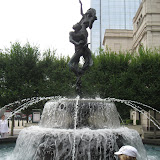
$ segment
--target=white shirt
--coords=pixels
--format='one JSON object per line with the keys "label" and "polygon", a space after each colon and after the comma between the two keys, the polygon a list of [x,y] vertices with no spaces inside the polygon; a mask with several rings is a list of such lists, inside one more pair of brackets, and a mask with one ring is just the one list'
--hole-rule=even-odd
{"label": "white shirt", "polygon": [[8,121],[6,120],[0,120],[0,133],[8,133]]}

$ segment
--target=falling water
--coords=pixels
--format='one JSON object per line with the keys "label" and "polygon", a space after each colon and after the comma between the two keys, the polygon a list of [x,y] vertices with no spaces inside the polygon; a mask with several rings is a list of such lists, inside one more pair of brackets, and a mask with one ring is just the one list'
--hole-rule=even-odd
{"label": "falling water", "polygon": [[[90,160],[95,159],[99,160],[114,159],[114,152],[118,150],[121,146],[126,145],[131,145],[138,149],[141,157],[138,158],[138,160],[147,160],[146,153],[141,139],[138,133],[134,130],[129,129],[125,127],[121,127],[119,120],[119,115],[115,106],[114,102],[119,102],[123,103],[132,108],[142,113],[143,113],[143,109],[139,106],[140,104],[133,101],[115,99],[109,98],[104,100],[100,99],[79,99],[79,96],[75,99],[71,99],[56,97],[41,97],[26,101],[12,114],[16,112],[42,100],[50,99],[44,106],[43,112],[39,126],[26,128],[21,131],[17,140],[16,146],[13,153],[9,158],[9,160],[21,160],[19,159],[29,160],[33,159],[36,160],[41,159],[46,160],[50,159],[61,160],[65,160],[69,159],[76,160],[85,159]],[[153,120],[156,125],[158,123]],[[27,156],[23,156],[27,153]]]}
{"label": "falling water", "polygon": [[79,95],[76,99],[75,111],[74,116],[74,128],[73,141],[72,155],[72,160],[76,159],[75,158],[75,154],[76,140],[76,132],[77,126],[76,128],[77,124],[77,119],[78,107]]}
{"label": "falling water", "polygon": [[[28,128],[24,129],[21,131],[17,140],[16,146],[12,156],[11,155],[10,160],[32,160],[32,159],[36,160],[41,159],[46,160],[51,159],[60,160],[64,160],[73,159],[73,136],[72,136],[74,132],[73,129],[60,129],[44,128],[35,126]],[[95,159],[100,160],[106,160],[108,159],[113,160],[114,152],[118,150],[122,145],[131,145],[137,148],[140,153],[141,158],[137,160],[146,160],[146,154],[142,143],[138,133],[134,130],[131,130],[125,127],[114,129],[102,129],[92,130],[88,128],[80,129],[77,128],[76,135],[76,146],[74,158],[78,160],[84,159],[89,160]]]}
{"label": "falling water", "polygon": [[150,117],[141,110],[137,109],[140,108],[134,104],[130,103],[124,103],[129,106],[135,110],[141,113],[148,119],[152,122],[153,122],[154,125],[159,129],[160,129],[160,124],[154,117],[150,115]]}
{"label": "falling water", "polygon": [[6,105],[0,109],[0,112],[4,109],[8,108],[16,104],[21,104],[19,103],[23,102],[30,100],[30,98],[26,99],[21,100],[21,102],[20,101],[16,101],[12,103],[10,103]]}
{"label": "falling water", "polygon": [[128,100],[124,100],[112,98],[108,98],[105,100],[108,100],[114,102],[118,102],[123,103],[132,108],[140,113],[141,113],[149,120],[159,129],[160,129],[160,123],[152,116],[151,115],[149,116],[146,114],[145,114],[144,110],[145,111],[142,107],[135,105],[138,104],[145,107],[155,111],[155,112],[160,113],[160,111],[157,110],[152,107],[142,103],[134,101]]}
{"label": "falling water", "polygon": [[[9,109],[16,105],[17,106],[21,105],[19,106],[21,106],[22,103],[28,103],[32,101],[36,101],[34,100],[39,99],[43,98],[41,99],[46,98],[52,98],[50,97],[31,97],[33,98],[28,98],[20,100],[21,101],[16,101],[12,103],[10,103],[4,106],[0,109],[0,113],[1,111],[1,110],[5,109]],[[15,109],[17,110],[20,108],[18,107]]]}
{"label": "falling water", "polygon": [[[22,104],[19,106],[13,111],[12,111],[10,116],[6,118],[9,119],[14,115],[16,115],[16,113],[18,113],[25,109],[26,109],[30,106],[33,106],[31,105],[41,102],[39,101],[54,99],[54,100],[59,99],[60,99],[60,96],[56,96],[58,97],[34,97],[30,99],[25,99],[21,101],[21,103],[22,103],[24,104]],[[15,101],[17,102],[11,103],[10,104],[3,107],[4,108],[9,107],[16,104],[20,104],[20,102],[19,101]],[[26,102],[24,103],[22,102]]]}
{"label": "falling water", "polygon": [[[113,160],[114,152],[118,150],[122,145],[129,144],[136,147],[141,153],[143,160],[146,160],[146,154],[141,140],[137,132],[124,127],[120,127],[119,117],[114,103],[106,100],[96,99],[79,99],[78,97],[75,99],[70,99],[62,98],[52,99],[45,104],[43,112],[39,126],[35,127],[31,127],[24,129],[20,132],[14,152],[10,159],[15,160],[22,159],[26,160],[35,159],[42,159],[46,160],[50,159],[61,160],[65,160],[69,159],[76,160],[85,159],[90,160],[95,159],[99,160],[108,159]],[[24,157],[25,153],[28,153],[27,156]]]}

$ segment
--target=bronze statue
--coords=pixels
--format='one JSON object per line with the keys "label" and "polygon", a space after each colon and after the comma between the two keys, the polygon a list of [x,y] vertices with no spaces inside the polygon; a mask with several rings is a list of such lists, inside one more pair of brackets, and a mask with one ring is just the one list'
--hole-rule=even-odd
{"label": "bronze statue", "polygon": [[[92,66],[93,62],[91,55],[91,52],[88,46],[89,43],[87,42],[88,34],[87,30],[88,26],[91,30],[92,28],[92,26],[95,20],[97,20],[96,14],[96,10],[92,8],[88,9],[86,13],[84,15],[83,11],[82,4],[81,0],[79,0],[79,1],[81,5],[81,13],[82,17],[80,21],[81,22],[79,22],[73,26],[74,31],[71,31],[69,34],[69,41],[75,45],[75,52],[68,65],[69,65],[70,69],[74,72],[77,77],[76,89],[79,93],[80,95],[81,77],[87,69],[91,66]],[[80,69],[79,64],[80,58],[82,55],[84,59],[84,63],[82,67]]]}

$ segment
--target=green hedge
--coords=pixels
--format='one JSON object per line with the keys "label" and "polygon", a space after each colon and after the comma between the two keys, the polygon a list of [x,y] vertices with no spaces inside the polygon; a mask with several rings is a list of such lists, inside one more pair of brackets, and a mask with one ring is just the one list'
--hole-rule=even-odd
{"label": "green hedge", "polygon": [[[100,50],[98,55],[92,55],[94,64],[85,74],[82,78],[82,89],[84,97],[94,97],[99,96],[102,98],[115,97],[113,98],[133,100],[141,102],[151,106],[159,110],[160,99],[159,95],[160,91],[160,57],[159,50],[145,50],[142,46],[138,53],[118,53]],[[23,46],[19,43],[13,43],[11,47],[4,51],[1,51],[0,56],[0,107],[17,100],[37,96],[54,96],[59,95],[69,97],[76,97],[74,85],[75,87],[76,78],[74,74],[69,71],[68,65],[69,57],[56,57],[55,54],[57,52],[48,50],[41,54],[38,47],[32,46],[28,43]],[[121,104],[116,104],[119,111],[123,118],[129,118],[129,107]]]}

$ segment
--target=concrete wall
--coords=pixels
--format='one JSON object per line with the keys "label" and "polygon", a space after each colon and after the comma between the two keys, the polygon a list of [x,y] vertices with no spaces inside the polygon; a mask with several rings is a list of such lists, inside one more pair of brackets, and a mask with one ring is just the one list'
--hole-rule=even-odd
{"label": "concrete wall", "polygon": [[132,30],[128,30],[114,29],[106,29],[103,42],[103,43],[105,49],[107,47],[113,51],[117,52],[122,51],[130,50],[132,49],[133,39],[133,32]]}

